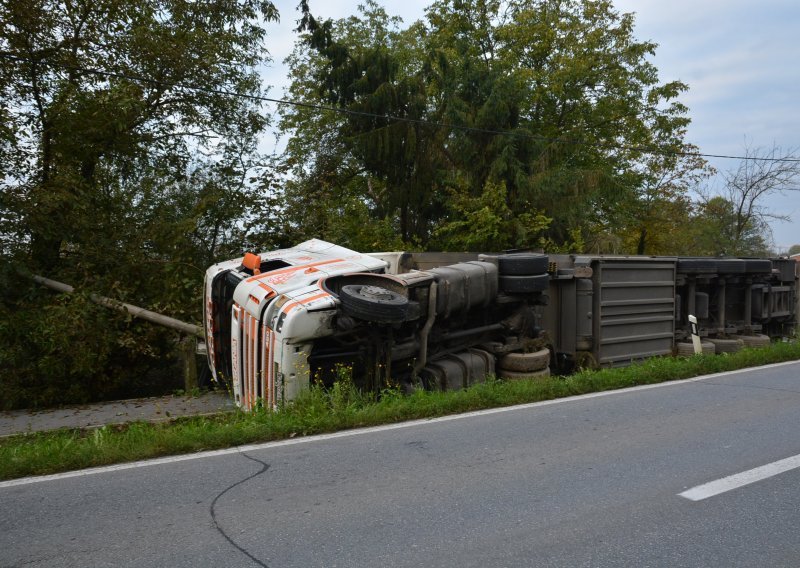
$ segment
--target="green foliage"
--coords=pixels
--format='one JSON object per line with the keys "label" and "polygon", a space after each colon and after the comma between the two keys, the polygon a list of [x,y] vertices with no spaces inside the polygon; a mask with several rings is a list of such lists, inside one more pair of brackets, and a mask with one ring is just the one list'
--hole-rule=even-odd
{"label": "green foliage", "polygon": [[695,254],[713,256],[769,256],[770,252],[767,240],[768,229],[762,219],[754,217],[743,224],[737,220],[736,208],[732,202],[720,196],[715,196],[701,203],[692,219],[691,233],[693,237]]}
{"label": "green foliage", "polygon": [[434,231],[434,237],[442,242],[442,250],[479,251],[495,251],[516,248],[531,248],[541,244],[541,236],[552,220],[541,214],[531,211],[521,212],[515,215],[508,206],[505,184],[496,184],[488,182],[479,197],[472,197],[468,194],[452,191],[449,206],[450,214],[445,222]]}
{"label": "green foliage", "polygon": [[[0,2],[0,86],[3,122],[0,138],[0,261],[5,272],[20,267],[73,285],[83,293],[94,292],[168,314],[179,319],[200,321],[202,273],[208,264],[249,247],[255,220],[268,218],[270,176],[259,175],[267,165],[255,149],[266,120],[253,100],[223,95],[219,90],[258,95],[260,90],[256,66],[265,60],[263,21],[278,18],[271,1],[214,2],[90,0]],[[7,317],[0,349],[7,364],[0,386],[25,404],[66,403],[123,393],[122,383],[150,389],[147,369],[160,357],[165,368],[171,364],[172,333],[127,321],[82,301],[32,291],[33,282],[16,279],[14,284],[30,293],[3,296],[0,308]],[[188,90],[178,84],[200,87],[203,91]]]}
{"label": "green foliage", "polygon": [[[648,60],[656,45],[633,38],[633,15],[616,13],[610,1],[521,2],[514,0],[441,0],[428,7],[425,19],[403,28],[374,2],[368,2],[357,17],[318,23],[306,9],[302,25],[306,40],[290,58],[293,96],[351,110],[346,116],[287,108],[280,128],[293,135],[283,159],[295,174],[294,199],[315,194],[318,184],[352,187],[351,197],[367,204],[370,219],[390,222],[404,242],[449,249],[477,248],[542,239],[558,248],[572,248],[578,243],[601,250],[597,236],[612,235],[620,229],[639,235],[640,249],[659,248],[654,239],[669,224],[667,212],[685,204],[687,190],[707,173],[703,160],[649,155],[636,148],[657,146],[668,151],[685,152],[686,108],[677,99],[687,86],[679,82],[659,83],[656,69]],[[485,204],[503,186],[505,203]],[[354,178],[370,182],[351,185]],[[367,190],[378,185],[380,194]]]}
{"label": "green foliage", "polygon": [[171,357],[172,339],[171,334],[139,322],[135,322],[118,313],[92,303],[86,293],[54,296],[43,290],[30,298],[32,305],[46,306],[32,318],[30,312],[0,307],[0,364],[6,370],[0,381],[0,409],[49,407],[63,404],[149,395],[169,390],[180,384],[180,374]]}

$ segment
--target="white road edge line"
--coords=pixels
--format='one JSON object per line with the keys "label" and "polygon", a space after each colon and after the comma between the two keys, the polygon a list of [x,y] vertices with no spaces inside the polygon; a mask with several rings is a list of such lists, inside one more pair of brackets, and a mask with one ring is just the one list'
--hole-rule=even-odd
{"label": "white road edge line", "polygon": [[800,467],[800,455],[797,455],[733,475],[692,488],[678,495],[692,501],[700,501],[777,475]]}
{"label": "white road edge line", "polygon": [[0,482],[0,489],[11,487],[132,469],[233,454],[315,442],[407,428],[438,423],[566,403],[653,389],[670,387],[754,371],[800,364],[797,360],[759,366],[680,380],[599,392],[513,406],[489,409],[428,419],[423,419],[411,421],[310,436],[223,449],[119,464],[92,468],[56,474],[28,477]]}

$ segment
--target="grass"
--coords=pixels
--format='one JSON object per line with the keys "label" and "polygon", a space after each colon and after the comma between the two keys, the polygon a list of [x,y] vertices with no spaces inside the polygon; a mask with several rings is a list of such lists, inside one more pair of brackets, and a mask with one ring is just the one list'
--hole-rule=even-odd
{"label": "grass", "polygon": [[22,434],[0,440],[0,479],[7,480],[32,475],[47,474],[169,455],[181,454],[415,419],[422,419],[475,410],[540,401],[575,395],[667,381],[785,361],[800,359],[800,341],[775,343],[766,348],[743,350],[737,353],[685,358],[655,358],[624,368],[583,371],[564,378],[510,382],[490,381],[465,390],[445,392],[417,392],[407,397],[388,389],[379,400],[356,391],[346,380],[327,391],[315,387],[280,411],[260,410],[251,413],[233,412],[204,417],[184,418],[161,424],[138,423],[87,430],[62,430],[51,432]]}

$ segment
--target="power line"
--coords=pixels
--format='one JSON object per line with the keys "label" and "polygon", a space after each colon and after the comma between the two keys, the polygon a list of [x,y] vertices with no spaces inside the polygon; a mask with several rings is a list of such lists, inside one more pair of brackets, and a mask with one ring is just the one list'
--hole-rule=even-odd
{"label": "power line", "polygon": [[[595,146],[601,148],[634,151],[652,155],[730,159],[747,161],[800,163],[800,158],[775,158],[678,151],[654,146],[637,146],[609,143],[602,143],[559,137],[549,137],[516,131],[488,129],[386,114],[380,114],[299,101],[280,99],[220,89],[196,86],[178,82],[166,81],[122,73],[65,64],[56,65],[48,62],[47,66],[110,78],[122,79],[141,83],[185,89],[202,93],[234,97],[250,100],[321,111],[329,111],[356,117],[380,119],[482,134],[509,135],[544,142],[577,145]],[[43,63],[34,59],[9,53],[0,53],[3,58],[32,63]]]}

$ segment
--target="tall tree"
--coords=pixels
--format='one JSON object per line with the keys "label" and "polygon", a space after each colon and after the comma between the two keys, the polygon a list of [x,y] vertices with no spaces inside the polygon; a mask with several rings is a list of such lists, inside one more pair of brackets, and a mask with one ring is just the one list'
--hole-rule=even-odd
{"label": "tall tree", "polygon": [[[679,82],[660,83],[655,67],[647,60],[656,45],[633,38],[633,15],[617,13],[609,1],[569,0],[440,0],[427,9],[426,19],[389,35],[373,34],[376,41],[360,43],[350,30],[375,24],[370,18],[337,22],[316,22],[307,11],[304,23],[311,52],[305,52],[321,90],[316,100],[350,113],[329,134],[346,148],[355,165],[384,184],[386,210],[395,211],[404,237],[413,236],[423,244],[448,247],[441,239],[450,233],[436,228],[465,214],[464,204],[483,195],[490,188],[502,187],[511,220],[532,212],[553,219],[544,236],[557,243],[569,240],[578,230],[618,224],[622,204],[640,199],[642,178],[630,172],[644,163],[648,147],[667,152],[683,150],[687,109],[676,99],[687,87]],[[414,230],[410,232],[408,211],[415,211]],[[536,230],[526,234],[538,240]]]}
{"label": "tall tree", "polygon": [[[3,262],[26,265],[57,279],[185,319],[198,320],[203,267],[234,241],[238,250],[247,239],[248,216],[264,203],[250,179],[258,172],[257,137],[267,120],[251,97],[262,92],[256,66],[267,58],[262,23],[279,15],[268,0],[225,0],[206,2],[175,0],[0,0],[0,114],[4,120],[0,135],[0,243]],[[60,393],[78,399],[118,393],[125,384],[137,384],[139,374],[160,364],[171,349],[167,333],[109,314],[99,315],[81,299],[66,300],[21,288],[6,271],[2,273],[4,289],[13,290],[0,301],[0,360],[8,371],[0,382],[18,380],[17,390],[4,390],[0,396],[35,386],[39,393]],[[78,359],[75,345],[92,345],[97,357],[90,366]]]}
{"label": "tall tree", "polygon": [[699,149],[686,143],[680,153],[660,153],[643,156],[642,162],[631,170],[629,178],[633,186],[630,192],[631,198],[621,206],[615,216],[616,226],[603,228],[605,232],[616,232],[624,243],[619,252],[642,255],[647,254],[691,254],[692,242],[691,231],[689,226],[694,209],[690,194],[698,191],[700,184],[715,172],[698,154]]}
{"label": "tall tree", "polygon": [[[220,94],[221,90],[257,95],[259,86],[254,66],[263,59],[263,31],[257,18],[276,19],[277,13],[271,2],[256,0],[221,2],[86,0],[32,0],[23,2],[4,0],[0,4],[0,77],[9,121],[15,133],[13,143],[18,169],[3,179],[6,207],[20,216],[32,256],[48,266],[57,266],[65,248],[86,245],[98,228],[118,222],[107,214],[121,200],[132,206],[144,196],[135,190],[125,195],[118,194],[156,178],[161,185],[180,181],[189,167],[192,154],[199,150],[223,152],[251,142],[264,120],[249,100]],[[182,85],[197,86],[203,90],[187,89]]]}
{"label": "tall tree", "polygon": [[771,240],[769,220],[788,220],[787,216],[770,210],[766,202],[770,196],[788,191],[800,191],[800,160],[797,156],[797,149],[785,150],[775,145],[768,149],[755,147],[745,144],[744,157],[735,169],[723,172],[724,184],[721,194],[733,206],[733,215],[730,220],[732,224],[732,254],[746,254],[750,246],[750,232],[755,226],[764,231],[764,240]]}
{"label": "tall tree", "polygon": [[[396,30],[400,20],[388,18],[384,10],[372,0],[360,8],[363,19],[353,17],[337,22],[318,22],[307,12],[301,28],[307,31],[306,44],[313,52],[302,59],[319,87],[309,94],[326,104],[338,106],[346,111],[335,134],[338,142],[333,142],[355,160],[363,174],[375,178],[384,188],[381,208],[397,214],[397,224],[402,241],[425,240],[430,230],[430,219],[440,215],[441,201],[434,190],[440,157],[437,142],[445,133],[435,123],[436,110],[430,108],[427,85],[430,66],[421,50],[414,29],[403,32]],[[321,153],[315,163],[325,165],[327,153]],[[296,67],[292,75],[298,76]]]}
{"label": "tall tree", "polygon": [[771,255],[768,231],[768,224],[758,217],[751,217],[744,225],[740,224],[737,204],[721,196],[715,196],[701,202],[692,217],[690,232],[693,243],[691,254],[713,256],[767,256]]}

